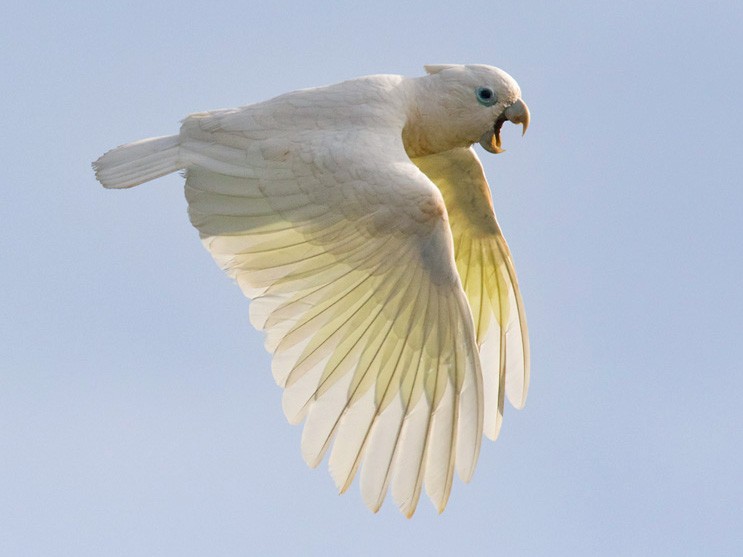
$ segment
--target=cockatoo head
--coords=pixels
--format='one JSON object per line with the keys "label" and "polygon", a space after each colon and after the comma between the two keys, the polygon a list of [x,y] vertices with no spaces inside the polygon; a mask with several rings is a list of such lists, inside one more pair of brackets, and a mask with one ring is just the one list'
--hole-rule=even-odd
{"label": "cockatoo head", "polygon": [[521,98],[521,91],[515,80],[505,72],[495,67],[483,65],[426,65],[427,76],[415,80],[415,92],[404,135],[407,150],[413,156],[434,153],[479,142],[487,151],[494,153],[502,152],[500,132],[504,121],[522,125],[523,134],[529,126],[529,109]]}

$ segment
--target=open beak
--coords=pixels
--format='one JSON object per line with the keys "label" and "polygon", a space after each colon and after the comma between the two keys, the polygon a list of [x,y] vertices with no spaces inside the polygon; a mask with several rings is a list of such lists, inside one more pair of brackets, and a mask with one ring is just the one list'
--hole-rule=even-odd
{"label": "open beak", "polygon": [[528,106],[520,99],[508,106],[495,122],[492,130],[488,130],[481,138],[479,142],[481,146],[489,152],[497,154],[504,151],[501,146],[500,130],[505,121],[509,121],[513,123],[522,125],[522,136],[528,128],[530,116]]}

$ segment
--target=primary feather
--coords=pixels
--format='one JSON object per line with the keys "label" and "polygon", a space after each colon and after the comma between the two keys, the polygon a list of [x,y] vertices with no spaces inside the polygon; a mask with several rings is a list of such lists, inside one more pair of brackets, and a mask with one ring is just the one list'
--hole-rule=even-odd
{"label": "primary feather", "polygon": [[395,76],[370,76],[325,87],[292,92],[259,104],[190,115],[177,135],[140,141],[111,150],[94,163],[97,179],[108,188],[127,188],[177,170],[185,170],[189,217],[215,260],[252,300],[250,311],[252,325],[266,332],[265,346],[273,355],[273,375],[284,391],[283,408],[291,423],[303,421],[302,454],[309,466],[317,466],[330,450],[329,469],[340,492],[346,491],[360,467],[362,499],[376,512],[389,488],[402,513],[412,516],[423,488],[440,512],[447,504],[455,468],[465,482],[473,475],[483,433],[494,439],[501,425],[505,395],[517,409],[525,403],[529,374],[529,352],[524,312],[511,257],[494,215],[488,185],[471,144],[479,140],[489,151],[500,152],[500,125],[507,119],[527,126],[529,114],[512,77],[489,66],[427,65],[428,76],[412,79]]}

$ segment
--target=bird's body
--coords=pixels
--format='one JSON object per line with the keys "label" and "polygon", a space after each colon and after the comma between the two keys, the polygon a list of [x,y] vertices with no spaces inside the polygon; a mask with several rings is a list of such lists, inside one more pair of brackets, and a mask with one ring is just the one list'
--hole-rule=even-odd
{"label": "bird's body", "polygon": [[483,433],[494,440],[500,427],[505,395],[517,408],[524,405],[528,383],[528,341],[522,304],[508,248],[495,220],[489,189],[472,144],[478,141],[491,152],[500,152],[500,127],[505,120],[528,125],[529,115],[514,79],[495,67],[427,66],[428,76],[415,79],[387,75],[365,77],[321,88],[298,91],[247,107],[194,114],[185,119],[178,135],[145,140],[112,150],[94,163],[98,179],[108,188],[130,187],[177,170],[185,170],[189,215],[208,250],[251,300],[251,322],[266,333],[266,347],[273,355],[273,374],[284,390],[283,407],[291,423],[305,421],[301,451],[309,465],[317,466],[333,441],[329,469],[340,491],[346,490],[360,466],[362,497],[373,510],[379,509],[389,485],[403,513],[413,515],[423,485],[439,511],[444,509],[451,487],[454,467],[466,482],[473,473]]}

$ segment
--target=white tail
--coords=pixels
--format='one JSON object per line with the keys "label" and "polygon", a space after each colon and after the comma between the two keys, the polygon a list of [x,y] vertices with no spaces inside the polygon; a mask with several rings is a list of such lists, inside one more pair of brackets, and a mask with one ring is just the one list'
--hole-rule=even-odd
{"label": "white tail", "polygon": [[93,163],[93,169],[99,182],[106,188],[129,188],[179,170],[186,168],[179,158],[179,135],[173,135],[146,139],[120,146],[107,152]]}

